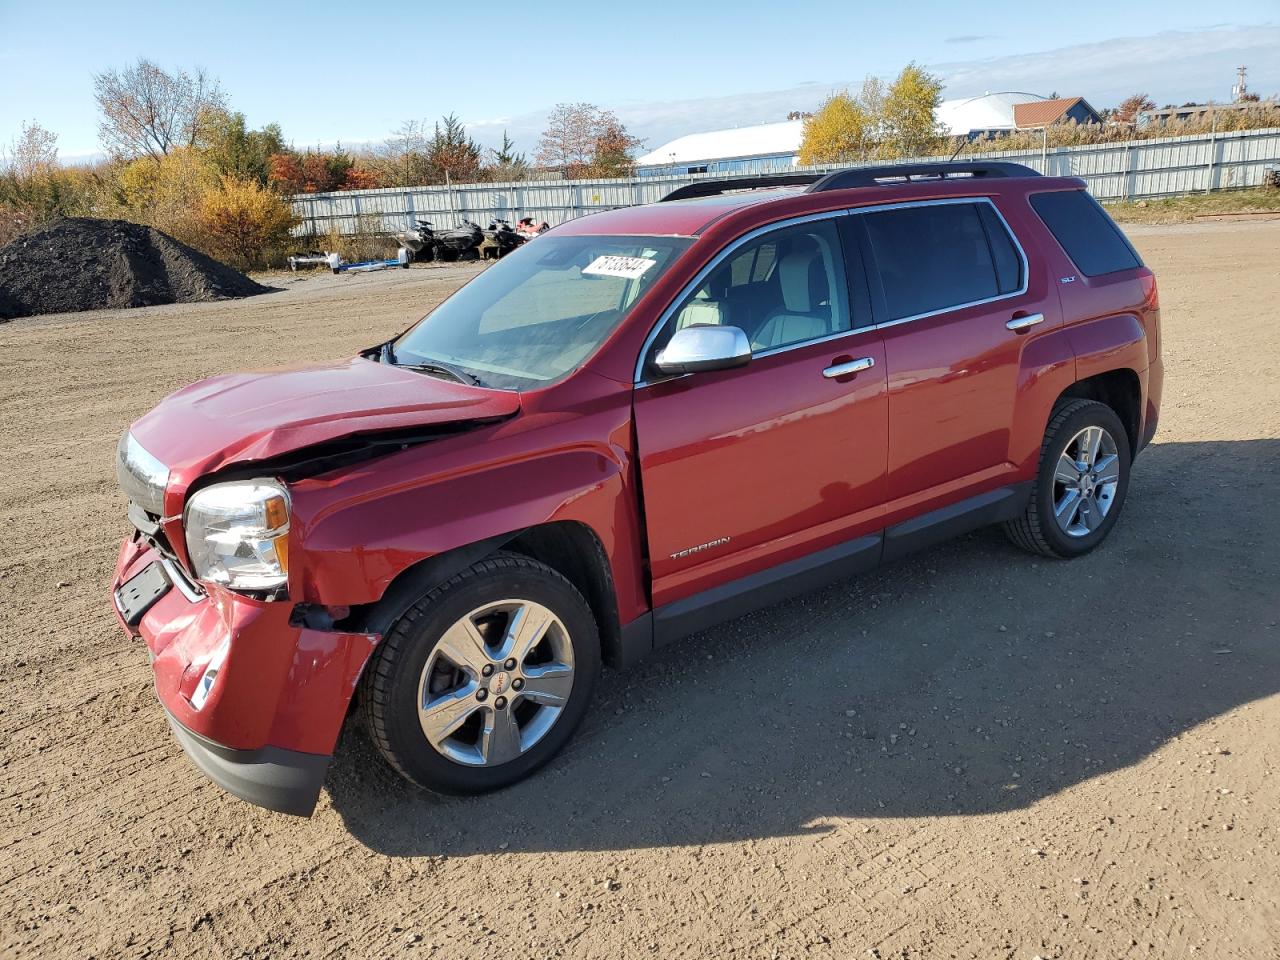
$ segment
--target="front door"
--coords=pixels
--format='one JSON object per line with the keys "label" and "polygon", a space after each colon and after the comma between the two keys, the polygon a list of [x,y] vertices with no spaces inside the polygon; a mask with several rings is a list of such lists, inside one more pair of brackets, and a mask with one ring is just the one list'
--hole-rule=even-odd
{"label": "front door", "polygon": [[[781,227],[731,248],[709,267],[693,292],[671,312],[647,359],[651,359],[676,329],[691,323],[732,324],[745,330],[754,352],[749,364],[735,369],[662,378],[651,367],[635,393],[635,418],[654,607],[659,608],[823,550],[878,532],[886,466],[886,383],[883,347],[864,302],[865,280],[856,276],[853,310],[835,217]],[[856,372],[842,374],[840,365],[855,362]]]}

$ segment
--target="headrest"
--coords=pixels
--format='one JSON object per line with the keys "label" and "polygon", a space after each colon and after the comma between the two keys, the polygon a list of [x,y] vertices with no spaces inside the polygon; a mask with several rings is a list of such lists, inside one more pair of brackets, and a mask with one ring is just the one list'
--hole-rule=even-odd
{"label": "headrest", "polygon": [[793,313],[809,313],[815,306],[811,282],[811,270],[820,257],[816,251],[797,251],[782,258],[778,265],[778,274],[783,302],[786,310]]}
{"label": "headrest", "polygon": [[681,329],[695,324],[710,325],[721,325],[725,322],[723,304],[717,301],[694,298],[681,309],[676,322],[676,329]]}

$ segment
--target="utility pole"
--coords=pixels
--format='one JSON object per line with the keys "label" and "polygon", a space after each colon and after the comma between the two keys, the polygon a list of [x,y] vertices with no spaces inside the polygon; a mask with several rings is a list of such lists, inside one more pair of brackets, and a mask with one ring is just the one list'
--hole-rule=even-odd
{"label": "utility pole", "polygon": [[1242,65],[1237,68],[1237,81],[1232,90],[1232,96],[1233,102],[1240,102],[1248,92],[1246,79],[1247,69],[1246,65]]}

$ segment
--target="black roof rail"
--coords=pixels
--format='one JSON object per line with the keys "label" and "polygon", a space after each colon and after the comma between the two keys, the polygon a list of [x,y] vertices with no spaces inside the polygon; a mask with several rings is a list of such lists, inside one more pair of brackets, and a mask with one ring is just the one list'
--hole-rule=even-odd
{"label": "black roof rail", "polygon": [[1022,164],[998,161],[961,162],[904,163],[844,169],[825,174],[817,173],[791,173],[699,180],[676,189],[661,198],[661,202],[689,199],[718,195],[732,191],[804,185],[806,194],[868,186],[899,184],[905,182],[979,178],[1003,178],[1040,177],[1040,172]]}
{"label": "black roof rail", "polygon": [[805,191],[811,193],[870,186],[899,184],[904,182],[958,179],[1014,178],[1040,176],[1039,172],[1022,164],[992,161],[910,163],[846,169],[830,173],[810,185]]}
{"label": "black roof rail", "polygon": [[824,178],[820,173],[789,173],[718,179],[699,180],[676,189],[662,197],[660,202],[664,202],[712,196],[736,190],[748,190],[775,187],[812,185]]}

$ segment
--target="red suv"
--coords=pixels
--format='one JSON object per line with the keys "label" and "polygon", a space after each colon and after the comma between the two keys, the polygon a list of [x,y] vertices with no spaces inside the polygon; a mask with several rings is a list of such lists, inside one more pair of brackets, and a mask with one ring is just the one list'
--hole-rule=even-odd
{"label": "red suv", "polygon": [[122,627],[149,647],[158,694],[179,740],[198,767],[233,794],[278,811],[310,814],[346,716],[358,712],[388,763],[417,785],[464,794],[510,785],[553,757],[584,714],[602,662],[623,666],[694,631],[984,525],[1002,523],[1016,544],[1044,556],[1072,558],[1096,548],[1119,519],[1133,457],[1155,433],[1162,382],[1156,280],[1080,180],[1041,177],[1017,164],[955,163],[694,183],[656,204],[595,214],[563,224],[487,269],[404,334],[351,359],[320,367],[214,377],[178,391],[134,424],[119,443],[118,472],[136,532],[121,547],[112,595]]}

